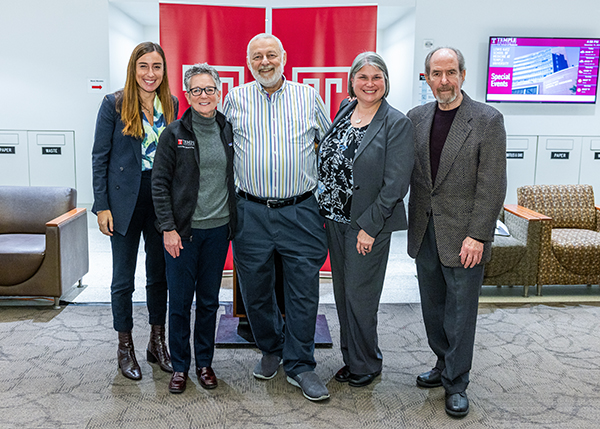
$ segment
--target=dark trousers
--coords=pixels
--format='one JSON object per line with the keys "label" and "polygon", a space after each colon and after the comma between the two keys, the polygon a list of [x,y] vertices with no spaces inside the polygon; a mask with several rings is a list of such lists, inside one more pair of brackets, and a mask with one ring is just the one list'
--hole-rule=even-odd
{"label": "dark trousers", "polygon": [[132,306],[132,297],[135,286],[135,273],[140,238],[143,234],[146,257],[145,261],[146,271],[146,295],[149,318],[149,323],[153,325],[164,325],[166,320],[167,300],[167,285],[165,275],[165,263],[163,253],[162,237],[155,227],[156,216],[154,210],[151,194],[150,174],[146,173],[142,175],[140,191],[134,212],[126,234],[122,235],[114,232],[111,241],[113,265],[113,271],[111,287],[111,299],[114,329],[119,332],[127,332],[133,329]]}
{"label": "dark trousers", "polygon": [[190,337],[191,333],[190,322],[190,315],[194,294],[196,295],[196,304],[194,330],[194,351],[196,368],[211,366],[214,353],[214,341],[217,311],[219,307],[219,291],[229,244],[228,235],[228,224],[217,228],[207,229],[192,229],[192,239],[182,241],[183,247],[178,258],[174,258],[165,250],[167,280],[169,289],[169,345],[173,369],[177,372],[188,372],[191,362]]}
{"label": "dark trousers", "polygon": [[[314,338],[319,296],[319,271],[326,258],[327,250],[323,218],[319,215],[316,200],[312,196],[306,200],[294,205],[274,209],[237,197],[238,218],[237,229],[233,244],[234,259],[240,284],[240,288],[249,321],[257,346],[263,353],[281,356],[286,374],[292,376],[315,369],[316,364],[314,358]],[[283,267],[283,283],[285,310],[285,325],[277,304],[275,293],[275,277],[274,254],[276,250],[281,256]]]}
{"label": "dark trousers", "polygon": [[326,220],[326,230],[329,247],[335,300],[340,326],[340,344],[344,363],[350,367],[350,372],[359,375],[372,374],[382,371],[382,354],[378,345],[377,324],[377,316],[389,253],[391,237],[391,233],[380,233],[376,238],[371,252],[363,256],[357,252],[356,248],[358,231],[345,224]]}
{"label": "dark trousers", "polygon": [[469,373],[472,364],[479,296],[483,280],[484,266],[480,265],[467,269],[463,267],[446,267],[441,264],[438,253],[433,220],[430,220],[416,261],[423,316],[429,344],[437,358],[436,367],[442,371],[442,383],[449,394],[465,391],[469,382]]}

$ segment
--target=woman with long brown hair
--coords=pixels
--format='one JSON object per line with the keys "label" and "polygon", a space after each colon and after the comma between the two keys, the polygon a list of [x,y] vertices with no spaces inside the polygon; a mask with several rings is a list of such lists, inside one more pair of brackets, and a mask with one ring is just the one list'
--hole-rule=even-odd
{"label": "woman with long brown hair", "polygon": [[147,361],[158,364],[163,371],[172,372],[171,362],[165,339],[165,327],[167,303],[167,288],[162,238],[155,226],[156,217],[152,201],[151,188],[151,176],[154,158],[160,134],[177,117],[178,101],[170,92],[164,52],[159,45],[151,42],[143,42],[133,50],[129,61],[124,89],[105,96],[98,114],[92,155],[94,202],[92,210],[98,217],[98,224],[102,233],[110,237],[112,250],[113,268],[111,288],[111,299],[114,329],[118,332],[118,366],[125,377],[136,380],[142,379],[141,370],[135,355],[132,334],[133,325],[132,304],[135,271],[140,238],[143,234],[146,256],[146,294],[151,334],[147,349]]}

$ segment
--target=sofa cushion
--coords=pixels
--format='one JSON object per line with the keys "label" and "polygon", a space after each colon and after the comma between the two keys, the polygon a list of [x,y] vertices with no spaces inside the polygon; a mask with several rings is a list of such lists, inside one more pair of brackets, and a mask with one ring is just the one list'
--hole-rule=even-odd
{"label": "sofa cushion", "polygon": [[75,189],[66,187],[38,187],[16,186],[0,186],[0,229],[0,233],[13,234],[44,234],[46,230],[45,223],[75,208],[77,199],[77,193]]}
{"label": "sofa cushion", "polygon": [[556,228],[552,230],[552,235],[551,239],[553,252],[560,264],[567,270],[573,273],[581,275],[593,275],[600,274],[600,233],[586,229]]}
{"label": "sofa cushion", "polygon": [[525,243],[518,240],[512,236],[495,236],[492,246],[492,258],[485,266],[485,277],[493,277],[504,273],[515,267],[524,256],[526,252],[526,247]]}
{"label": "sofa cushion", "polygon": [[42,264],[45,254],[45,234],[0,234],[0,286],[11,286],[19,284],[32,277]]}
{"label": "sofa cushion", "polygon": [[531,185],[518,188],[518,204],[525,207],[547,216],[552,217],[552,228],[571,228],[592,229],[596,229],[596,211],[594,205],[594,197],[592,185]]}

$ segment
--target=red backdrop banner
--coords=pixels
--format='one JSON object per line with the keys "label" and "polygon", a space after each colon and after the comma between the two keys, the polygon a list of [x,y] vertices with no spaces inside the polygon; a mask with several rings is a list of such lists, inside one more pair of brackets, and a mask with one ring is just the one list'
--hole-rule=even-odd
{"label": "red backdrop banner", "polygon": [[178,97],[180,104],[180,114],[189,107],[184,95],[183,76],[185,69],[193,64],[206,62],[217,69],[222,81],[222,99],[226,96],[229,89],[254,79],[246,66],[246,48],[249,40],[255,35],[265,31],[266,8],[209,6],[198,5],[161,3],[159,7],[160,19],[160,42],[167,60],[170,86],[172,93]]}
{"label": "red backdrop banner", "polygon": [[329,110],[333,119],[342,100],[347,97],[347,88],[348,72],[355,57],[363,51],[376,51],[377,21],[377,6],[350,6],[340,7],[290,8],[272,9],[272,33],[279,37],[288,54],[285,70],[286,77],[294,81],[309,84],[317,89]]}
{"label": "red backdrop banner", "polygon": [[[280,38],[287,53],[287,62],[284,73],[287,79],[311,85],[319,92],[333,119],[341,102],[347,95],[348,72],[354,58],[363,51],[376,51],[377,6],[343,6],[339,7],[296,8],[280,8],[272,10],[272,33]],[[178,97],[180,104],[180,114],[189,107],[184,95],[183,76],[186,68],[196,63],[206,62],[218,69],[222,82],[222,99],[226,96],[229,89],[254,79],[246,65],[246,49],[249,41],[254,35],[265,32],[266,8],[234,7],[160,3],[160,42],[167,59],[169,78],[172,93]],[[232,270],[231,248],[224,269]],[[322,269],[330,272],[329,258]]]}

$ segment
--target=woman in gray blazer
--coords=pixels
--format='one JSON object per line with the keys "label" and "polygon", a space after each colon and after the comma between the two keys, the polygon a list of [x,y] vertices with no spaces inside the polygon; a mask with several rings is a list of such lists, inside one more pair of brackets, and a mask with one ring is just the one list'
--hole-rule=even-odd
{"label": "woman in gray blazer", "polygon": [[406,116],[388,104],[385,98],[389,92],[389,78],[386,64],[380,56],[373,52],[364,52],[356,57],[349,73],[348,92],[353,101],[344,100],[330,129],[319,146],[319,202],[321,214],[325,217],[333,280],[334,293],[340,325],[340,340],[344,366],[335,375],[336,380],[357,387],[367,386],[382,372],[382,356],[377,337],[377,314],[386,268],[392,231],[407,229],[407,223],[403,199],[407,192],[413,166],[413,147],[412,124]]}

